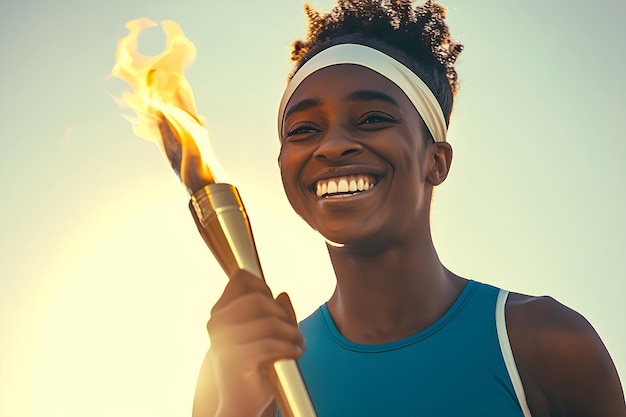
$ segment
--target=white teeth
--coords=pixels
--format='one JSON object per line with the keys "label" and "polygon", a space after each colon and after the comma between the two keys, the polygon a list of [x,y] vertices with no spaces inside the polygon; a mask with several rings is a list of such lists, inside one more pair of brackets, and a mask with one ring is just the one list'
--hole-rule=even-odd
{"label": "white teeth", "polygon": [[336,190],[340,193],[345,193],[349,191],[349,188],[348,183],[346,179],[341,179],[338,184],[338,189]]}
{"label": "white teeth", "polygon": [[319,183],[318,181],[316,188],[316,195],[319,197],[321,197],[327,193],[328,186],[327,183]]}
{"label": "white teeth", "polygon": [[334,194],[343,194],[354,193],[371,189],[376,183],[374,178],[370,176],[362,174],[349,176],[340,177],[318,181],[315,187],[315,192],[318,197],[321,197]]}
{"label": "white teeth", "polygon": [[335,181],[331,180],[328,182],[328,186],[327,193],[330,194],[334,194],[338,192],[338,189],[337,184]]}

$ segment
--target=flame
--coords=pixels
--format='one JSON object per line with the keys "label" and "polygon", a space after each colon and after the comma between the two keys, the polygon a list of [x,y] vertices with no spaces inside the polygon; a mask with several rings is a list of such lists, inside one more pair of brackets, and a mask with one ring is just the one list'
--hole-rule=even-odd
{"label": "flame", "polygon": [[133,121],[133,131],[137,136],[157,142],[187,189],[192,193],[206,185],[216,182],[212,171],[206,161],[215,156],[208,148],[208,133],[198,114],[190,85],[183,75],[185,70],[196,58],[196,47],[184,34],[180,26],[175,21],[165,21],[161,22],[166,38],[165,49],[157,56],[146,56],[137,52],[139,34],[143,29],[159,26],[149,18],[140,18],[127,23],[125,27],[131,32],[118,41],[115,64],[111,74],[132,86],[133,92],[126,92],[122,95],[121,106],[125,104],[134,110],[138,119]]}

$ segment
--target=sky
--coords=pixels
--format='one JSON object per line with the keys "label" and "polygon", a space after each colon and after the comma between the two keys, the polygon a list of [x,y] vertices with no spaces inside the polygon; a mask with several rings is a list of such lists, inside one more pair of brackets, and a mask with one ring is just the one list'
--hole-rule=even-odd
{"label": "sky", "polygon": [[[334,279],[323,240],[293,214],[283,194],[276,162],[278,143],[275,117],[289,67],[289,44],[306,33],[302,2],[292,0],[220,2],[214,1],[111,0],[106,2],[67,0],[1,1],[0,6],[0,255],[0,414],[4,417],[108,416],[125,417],[189,415],[197,371],[209,343],[205,328],[211,309],[227,280],[196,231],[187,207],[188,196],[154,143],[137,138],[111,96],[120,96],[126,85],[110,76],[117,40],[126,35],[125,22],[140,17],[178,22],[197,48],[197,59],[187,72],[200,113],[206,120],[215,152],[239,188],[250,217],[265,275],[273,292],[289,291],[300,320],[331,296]],[[591,4],[560,0],[546,1],[448,0],[449,22],[453,36],[466,46],[457,64],[461,85],[448,137],[454,149],[452,173],[436,191],[432,213],[433,235],[441,261],[457,274],[515,291],[535,295],[549,295],[584,315],[601,335],[624,380],[626,373],[626,333],[623,329],[626,257],[626,184],[624,112],[626,60],[621,42],[625,35],[626,4],[621,0],[600,0]],[[156,28],[140,36],[140,50],[146,54],[158,54],[165,41],[162,33]],[[334,1],[316,0],[313,4],[327,11]]]}

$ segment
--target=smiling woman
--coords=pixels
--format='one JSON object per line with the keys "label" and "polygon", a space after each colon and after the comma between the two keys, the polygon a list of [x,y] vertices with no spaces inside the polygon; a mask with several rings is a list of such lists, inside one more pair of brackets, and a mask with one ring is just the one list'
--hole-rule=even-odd
{"label": "smiling woman", "polygon": [[[408,98],[399,87],[372,70],[351,64],[330,66],[314,73],[302,82],[291,98],[286,108],[314,97],[320,104],[305,111],[292,112],[285,120],[279,163],[287,196],[296,212],[329,241],[344,245],[348,245],[366,237],[370,238],[369,247],[382,238],[380,245],[388,246],[387,238],[401,230],[411,234],[417,232],[412,226],[420,215],[420,229],[427,227],[428,217],[423,215],[429,196],[419,193],[407,193],[406,190],[423,190],[428,173],[424,169],[428,157],[436,158],[439,164],[436,169],[440,175],[439,182],[445,178],[445,170],[451,159],[450,147],[442,141],[431,147],[425,146],[432,140],[424,123]],[[368,183],[367,191],[350,193],[347,181],[350,177],[359,178]],[[326,186],[328,191],[319,198],[314,190]],[[348,186],[348,192],[340,192],[339,185]],[[381,95],[390,99],[380,100]]]}
{"label": "smiling woman", "polygon": [[[116,40],[127,34],[123,23],[138,17],[177,21],[198,48],[198,58],[186,74],[196,94],[198,111],[206,118],[217,156],[234,177],[251,216],[263,267],[271,288],[289,292],[299,319],[305,318],[332,295],[336,280],[323,239],[294,213],[284,195],[276,160],[280,146],[275,117],[289,68],[289,42],[306,34],[301,1],[285,0],[234,2],[124,0],[102,2],[68,1],[4,2],[0,13],[1,87],[0,159],[0,416],[60,416],[123,417],[188,416],[199,364],[209,343],[205,327],[208,313],[227,280],[198,235],[186,205],[188,197],[154,145],[136,138],[107,93],[118,96],[125,87],[117,80],[104,78],[112,66]],[[624,124],[626,84],[618,82],[626,72],[622,43],[626,35],[626,2],[459,0],[441,0],[449,9],[447,20],[455,39],[466,46],[456,65],[460,86],[446,139],[455,148],[450,176],[436,189],[431,216],[432,237],[442,263],[458,274],[526,294],[549,294],[584,315],[601,335],[623,378],[626,373],[625,303],[626,183]],[[151,56],[161,51],[166,36],[157,28],[142,33],[140,51]],[[320,11],[330,11],[336,0],[314,0]]]}
{"label": "smiling woman", "polygon": [[455,274],[441,263],[431,237],[430,213],[433,190],[447,178],[452,163],[452,147],[445,139],[456,86],[455,59],[463,48],[451,39],[445,21],[445,8],[430,1],[413,9],[411,1],[341,1],[330,14],[322,15],[307,7],[310,24],[308,40],[294,44],[296,68],[281,101],[278,121],[281,146],[278,161],[285,192],[295,212],[326,239],[336,280],[332,297],[296,327],[291,302],[284,293],[274,299],[268,289],[244,271],[236,272],[213,309],[208,327],[212,342],[196,389],[195,416],[277,415],[268,380],[268,364],[280,359],[297,358],[318,416],[479,416],[500,415],[524,417],[625,415],[626,409],[616,370],[597,333],[582,316],[550,298],[517,294]]}

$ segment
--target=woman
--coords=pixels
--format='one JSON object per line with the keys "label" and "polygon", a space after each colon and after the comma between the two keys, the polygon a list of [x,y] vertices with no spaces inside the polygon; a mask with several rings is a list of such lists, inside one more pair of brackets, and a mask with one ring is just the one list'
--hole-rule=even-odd
{"label": "woman", "polygon": [[307,41],[295,43],[292,57],[297,65],[283,98],[279,112],[280,155],[278,159],[286,194],[295,211],[325,238],[338,283],[331,299],[298,326],[286,293],[274,299],[266,285],[244,271],[233,276],[214,308],[208,326],[212,344],[200,376],[194,407],[194,416],[270,416],[276,413],[267,373],[275,359],[297,358],[319,416],[621,416],[626,415],[621,386],[614,366],[599,336],[582,316],[549,298],[514,294],[455,275],[441,264],[431,239],[429,213],[433,188],[445,180],[452,160],[452,149],[445,138],[457,84],[454,63],[462,47],[451,39],[444,20],[445,8],[429,1],[413,9],[410,1],[341,1],[331,13],[322,15],[307,7],[309,30]]}

